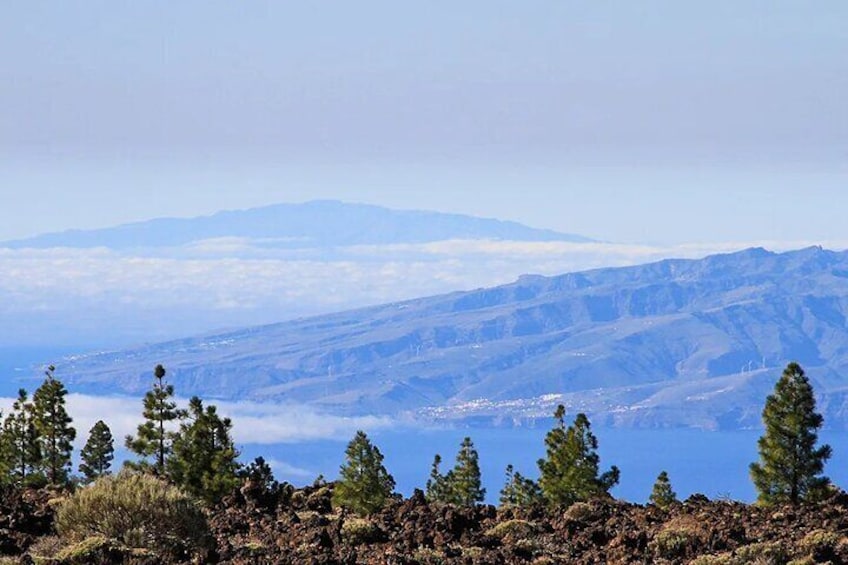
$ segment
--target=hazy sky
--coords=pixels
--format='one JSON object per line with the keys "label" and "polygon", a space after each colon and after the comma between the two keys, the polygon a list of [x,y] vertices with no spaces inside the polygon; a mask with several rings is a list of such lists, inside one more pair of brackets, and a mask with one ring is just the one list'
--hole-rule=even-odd
{"label": "hazy sky", "polygon": [[615,241],[655,243],[764,240],[848,240],[848,4],[842,0],[812,2],[748,1],[679,2],[528,1],[325,2],[201,0],[132,2],[115,0],[63,1],[7,0],[0,7],[0,239],[71,227],[93,227],[164,215],[193,215],[278,202],[330,198],[494,216]]}

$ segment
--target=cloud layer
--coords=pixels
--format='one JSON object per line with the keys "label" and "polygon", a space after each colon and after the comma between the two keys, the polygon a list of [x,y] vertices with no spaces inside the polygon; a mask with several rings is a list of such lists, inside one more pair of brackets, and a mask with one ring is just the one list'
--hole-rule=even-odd
{"label": "cloud layer", "polygon": [[[205,404],[215,404],[222,416],[230,417],[233,422],[233,437],[238,445],[265,445],[285,443],[297,443],[316,440],[331,440],[348,441],[359,428],[370,432],[397,425],[389,418],[375,416],[341,417],[319,412],[309,407],[298,405],[249,402],[225,402],[209,401]],[[89,431],[98,420],[102,420],[108,424],[115,439],[116,448],[122,447],[124,436],[136,433],[137,425],[142,422],[142,399],[122,396],[91,396],[72,393],[67,396],[67,411],[74,420],[73,424],[77,431],[75,449],[80,450],[87,439]],[[0,398],[0,407],[5,415],[12,406],[14,398]],[[179,405],[187,405],[186,399],[178,399]]]}
{"label": "cloud layer", "polygon": [[[806,246],[813,242],[752,242],[664,247],[622,244],[459,240],[413,245],[358,246],[328,250],[311,249],[294,251],[266,247],[263,242],[229,238],[199,242],[190,246],[130,254],[101,249],[0,250],[0,339],[11,345],[119,346],[137,342],[162,340],[221,328],[270,323],[292,318],[448,292],[507,283],[526,273],[552,275],[588,269],[638,264],[671,257],[696,258],[758,245],[777,250]],[[848,242],[829,242],[831,248],[845,248]]]}

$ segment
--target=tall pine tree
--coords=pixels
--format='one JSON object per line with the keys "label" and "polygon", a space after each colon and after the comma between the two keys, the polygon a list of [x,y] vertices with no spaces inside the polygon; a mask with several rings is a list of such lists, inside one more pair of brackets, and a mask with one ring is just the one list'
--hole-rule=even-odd
{"label": "tall pine tree", "polygon": [[440,455],[436,454],[431,470],[430,477],[426,485],[426,496],[429,501],[447,503],[463,506],[472,506],[485,498],[485,490],[481,485],[481,477],[479,465],[479,457],[470,437],[465,437],[458,451],[454,468],[442,475],[439,469],[441,461]]}
{"label": "tall pine tree", "polygon": [[215,503],[235,489],[239,483],[238,473],[240,466],[237,460],[239,453],[235,448],[230,433],[232,426],[230,419],[220,417],[215,406],[204,407],[200,398],[194,397],[190,399],[186,418],[174,440],[171,453],[166,464],[168,476],[176,484],[182,487],[188,492],[210,503]]}
{"label": "tall pine tree", "polygon": [[5,428],[5,421],[4,414],[0,410],[0,485],[8,485],[12,480],[12,467],[13,463],[7,445],[7,440]]}
{"label": "tall pine tree", "polygon": [[164,380],[166,372],[162,364],[155,366],[154,373],[155,380],[151,390],[146,393],[143,402],[144,409],[143,414],[145,421],[137,427],[137,436],[127,436],[124,443],[128,449],[144,459],[139,463],[129,465],[143,469],[152,468],[147,458],[155,458],[152,467],[153,472],[159,475],[164,473],[166,459],[170,455],[175,434],[170,428],[170,424],[185,416],[184,411],[178,409],[173,399],[174,390],[172,385],[165,385]]}
{"label": "tall pine tree", "polygon": [[88,439],[81,452],[81,462],[78,468],[88,483],[110,473],[111,464],[114,458],[114,440],[109,427],[100,419],[90,430]]}
{"label": "tall pine tree", "polygon": [[41,471],[41,447],[33,416],[33,406],[29,399],[26,390],[20,389],[17,398],[3,423],[2,446],[3,458],[6,462],[4,466],[8,467],[11,471],[12,482],[19,485],[42,483],[44,477]]}
{"label": "tall pine tree", "polygon": [[793,362],[788,365],[775,386],[774,393],[767,397],[762,415],[765,431],[758,441],[760,461],[750,465],[751,477],[757,489],[759,502],[765,504],[786,503],[797,504],[801,502],[819,500],[825,493],[830,480],[822,474],[825,462],[831,457],[831,448],[827,445],[816,447],[818,436],[817,432],[823,424],[823,417],[816,412],[815,400],[812,387],[801,366]]}
{"label": "tall pine tree", "polygon": [[367,436],[363,431],[357,431],[354,437],[348,445],[345,452],[346,462],[340,467],[340,476],[334,487],[333,500],[334,505],[347,508],[361,515],[369,515],[381,509],[393,492],[396,483],[383,465],[383,456],[377,447],[373,445]]}
{"label": "tall pine tree", "polygon": [[425,493],[426,499],[430,502],[440,502],[444,503],[448,501],[449,495],[449,491],[446,478],[440,471],[440,467],[442,460],[440,455],[436,454],[433,461],[429,478],[425,486]]}
{"label": "tall pine tree", "polygon": [[470,437],[465,437],[462,442],[456,458],[456,463],[451,473],[448,482],[451,502],[461,506],[471,506],[484,500],[485,496],[485,490],[481,484],[481,474],[479,464],[479,457]]}
{"label": "tall pine tree", "polygon": [[619,469],[614,466],[608,471],[599,476],[599,457],[597,453],[598,443],[591,430],[589,421],[585,414],[579,413],[572,425],[566,428],[564,422],[565,408],[560,404],[555,413],[556,425],[547,435],[545,440],[547,457],[538,461],[540,472],[539,485],[546,501],[551,505],[568,505],[606,495],[619,479]]}
{"label": "tall pine tree", "polygon": [[67,391],[62,382],[54,377],[55,366],[50,365],[45,372],[46,377],[43,383],[35,392],[33,396],[33,421],[41,446],[42,466],[48,483],[55,485],[66,484],[70,470],[73,442],[76,437],[76,430],[71,426],[72,420],[65,408],[65,398]]}

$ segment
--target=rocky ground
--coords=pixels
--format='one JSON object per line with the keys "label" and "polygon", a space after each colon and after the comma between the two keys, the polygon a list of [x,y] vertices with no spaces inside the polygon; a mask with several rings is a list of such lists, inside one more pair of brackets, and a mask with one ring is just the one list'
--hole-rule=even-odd
{"label": "rocky ground", "polygon": [[577,504],[561,511],[498,509],[492,506],[465,508],[428,504],[420,492],[405,500],[396,500],[374,517],[364,518],[332,510],[330,485],[291,492],[276,499],[245,489],[212,517],[220,562],[229,564],[302,563],[325,564],[453,564],[474,565],[503,564],[694,563],[698,564],[775,563],[848,563],[848,494],[836,494],[825,504],[807,507],[763,508],[735,502],[714,502],[697,495],[666,510],[610,500]]}
{"label": "rocky ground", "polygon": [[[702,565],[848,563],[848,494],[837,493],[825,503],[814,506],[767,508],[726,501],[711,501],[699,495],[665,509],[610,500],[579,504],[559,511],[500,509],[490,506],[465,508],[428,504],[419,491],[408,499],[397,499],[375,516],[364,518],[331,508],[332,484],[296,490],[287,486],[271,492],[248,485],[209,513],[214,542],[206,555],[193,561],[237,565],[257,564],[341,564],[444,565],[649,563]],[[0,552],[0,563],[42,563],[51,565],[85,563],[133,563],[137,565],[154,565],[162,562],[148,552],[130,552],[101,541],[90,553],[61,561],[40,556],[50,544],[55,492],[5,490],[0,497]]]}

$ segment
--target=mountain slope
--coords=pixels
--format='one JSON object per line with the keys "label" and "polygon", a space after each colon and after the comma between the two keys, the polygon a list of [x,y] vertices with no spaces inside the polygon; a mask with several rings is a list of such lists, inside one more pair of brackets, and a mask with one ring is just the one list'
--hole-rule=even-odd
{"label": "mountain slope", "polygon": [[581,236],[531,228],[517,223],[462,215],[420,211],[392,210],[376,206],[328,201],[313,201],[301,204],[283,204],[245,210],[220,212],[210,216],[194,218],[163,218],[98,230],[75,230],[41,235],[30,238],[0,243],[0,247],[17,248],[40,248],[63,247],[79,248],[102,247],[121,249],[140,247],[172,247],[208,239],[237,237],[260,240],[263,245],[291,248],[347,246],[352,245],[418,243],[456,239],[492,239],[526,241],[556,241],[587,242],[592,240]]}
{"label": "mountain slope", "polygon": [[810,372],[832,425],[846,422],[848,357],[848,254],[812,248],[780,255],[757,249],[696,260],[669,260],[637,267],[606,269],[554,277],[528,276],[506,286],[456,293],[215,335],[146,346],[128,351],[78,357],[60,364],[59,371],[77,389],[103,390],[103,386],[137,394],[148,388],[152,367],[160,361],[170,368],[178,392],[218,397],[268,399],[316,404],[347,413],[371,412],[397,414],[412,411],[427,418],[527,422],[547,415],[554,404],[563,401],[612,426],[652,426],[745,427],[758,425],[762,402],[787,360],[797,360]]}

